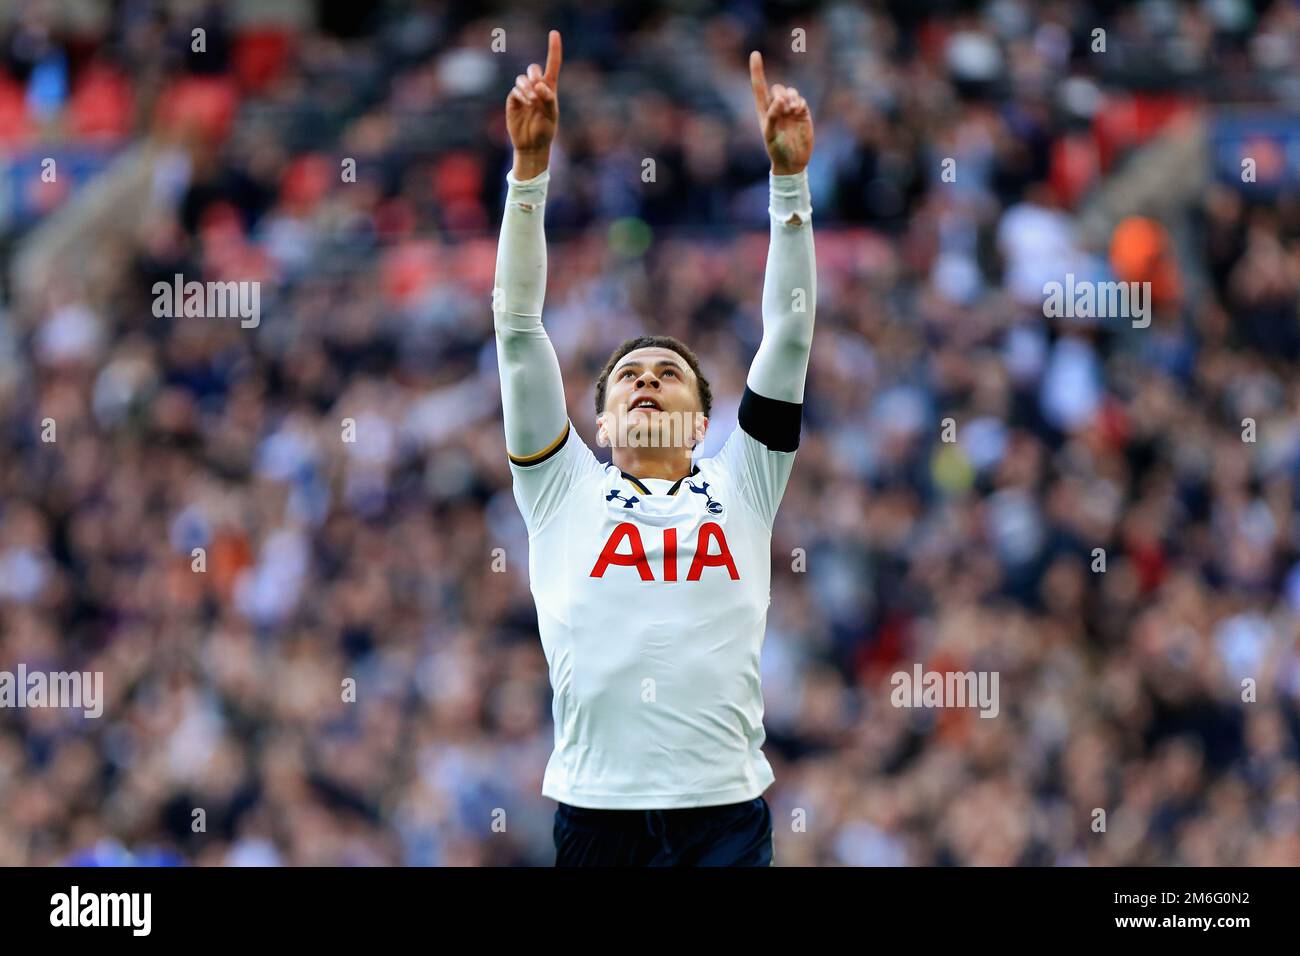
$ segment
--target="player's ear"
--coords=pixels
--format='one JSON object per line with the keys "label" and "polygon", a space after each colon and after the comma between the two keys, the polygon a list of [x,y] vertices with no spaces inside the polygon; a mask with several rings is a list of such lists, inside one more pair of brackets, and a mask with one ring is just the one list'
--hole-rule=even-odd
{"label": "player's ear", "polygon": [[609,437],[606,425],[608,420],[609,412],[599,414],[596,419],[597,429],[597,443],[599,447],[609,447]]}
{"label": "player's ear", "polygon": [[697,413],[693,416],[694,420],[693,430],[694,438],[694,446],[697,446],[703,442],[708,429],[709,419],[702,413]]}

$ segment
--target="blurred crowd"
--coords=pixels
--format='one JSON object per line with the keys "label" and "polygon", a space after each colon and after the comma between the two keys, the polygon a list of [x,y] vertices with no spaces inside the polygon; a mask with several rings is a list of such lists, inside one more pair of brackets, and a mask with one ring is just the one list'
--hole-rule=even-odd
{"label": "blurred crowd", "polygon": [[[770,81],[797,85],[815,114],[814,204],[820,290],[802,443],[773,535],[773,587],[763,667],[777,865],[1300,865],[1300,389],[1300,191],[1210,184],[1174,223],[1130,216],[1099,244],[1080,229],[1081,208],[1161,131],[1237,98],[1292,117],[1300,100],[1300,7],[1284,2],[718,4],[574,4],[466,11],[445,3],[124,3],[10,3],[0,21],[0,149],[153,142],[173,157],[157,205],[126,235],[67,265],[33,303],[6,294],[0,314],[0,670],[102,670],[104,717],[57,709],[0,710],[0,863],[550,865],[553,804],[539,795],[552,737],[549,684],[527,581],[527,542],[506,469],[489,301],[508,152],[502,109],[515,74],[542,56],[548,26],[564,33],[561,121],[548,203],[549,275],[544,321],[561,357],[572,418],[593,449],[592,379],[619,341],[644,332],[677,335],[697,349],[717,399],[705,456],[727,436],[760,330],[768,174],[744,68],[749,48],[763,49]],[[1041,286],[1066,274],[1153,282],[1153,321],[1044,318]],[[891,673],[924,669],[998,671],[1001,714],[891,707]],[[151,289],[175,276],[262,282],[262,320],[154,317]],[[28,236],[12,229],[0,264]]]}

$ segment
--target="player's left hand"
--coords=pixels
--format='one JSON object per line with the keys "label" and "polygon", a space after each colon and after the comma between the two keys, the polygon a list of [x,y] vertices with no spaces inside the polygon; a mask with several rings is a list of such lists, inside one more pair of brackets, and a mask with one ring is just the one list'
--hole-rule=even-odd
{"label": "player's left hand", "polygon": [[800,172],[807,166],[813,149],[814,137],[812,118],[807,103],[795,88],[777,84],[768,89],[761,54],[755,51],[750,54],[750,73],[756,108],[766,148],[772,163],[772,171],[778,175],[788,175]]}

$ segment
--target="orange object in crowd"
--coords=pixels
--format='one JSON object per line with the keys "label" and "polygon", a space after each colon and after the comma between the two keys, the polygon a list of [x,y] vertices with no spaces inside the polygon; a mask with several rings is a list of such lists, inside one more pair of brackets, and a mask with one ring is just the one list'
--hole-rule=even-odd
{"label": "orange object in crowd", "polygon": [[1157,221],[1146,217],[1130,216],[1121,221],[1112,235],[1110,254],[1111,266],[1120,282],[1150,282],[1153,303],[1157,306],[1169,305],[1177,302],[1181,297],[1182,284],[1168,231]]}

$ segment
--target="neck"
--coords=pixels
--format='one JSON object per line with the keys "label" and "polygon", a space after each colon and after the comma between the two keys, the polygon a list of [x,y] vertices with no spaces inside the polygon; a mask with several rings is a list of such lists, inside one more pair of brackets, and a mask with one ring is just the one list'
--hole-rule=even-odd
{"label": "neck", "polygon": [[690,474],[692,467],[691,452],[690,448],[644,448],[614,447],[611,452],[612,463],[623,472],[638,478],[655,478],[675,481]]}

